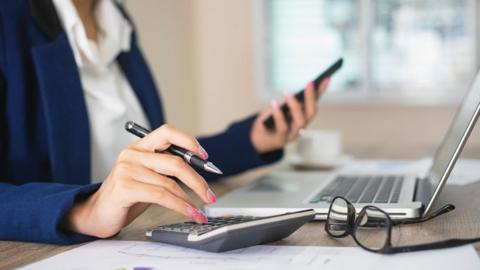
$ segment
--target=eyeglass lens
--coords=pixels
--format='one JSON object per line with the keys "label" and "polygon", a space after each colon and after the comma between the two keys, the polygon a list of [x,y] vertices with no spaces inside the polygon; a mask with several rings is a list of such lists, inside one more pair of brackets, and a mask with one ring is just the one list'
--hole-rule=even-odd
{"label": "eyeglass lens", "polygon": [[333,236],[341,236],[347,234],[348,222],[348,206],[347,202],[342,198],[337,198],[332,201],[327,222],[327,229],[329,233]]}
{"label": "eyeglass lens", "polygon": [[388,218],[385,213],[373,207],[365,207],[360,213],[356,220],[354,232],[356,240],[363,246],[369,249],[374,250],[380,250],[384,247],[388,240],[389,234],[389,222]]}
{"label": "eyeglass lens", "polygon": [[[357,244],[371,251],[383,253],[394,253],[434,249],[459,246],[480,241],[480,238],[462,239],[450,239],[445,241],[409,246],[398,246],[396,243],[392,248],[391,243],[391,235],[392,225],[409,224],[424,222],[455,209],[454,205],[448,204],[427,216],[419,219],[404,220],[396,221],[390,219],[388,214],[375,206],[365,206],[356,217],[354,206],[342,197],[335,197],[331,203],[325,227],[326,231],[333,237],[344,237],[351,233]],[[393,241],[400,240],[400,233],[397,233],[397,239]]]}

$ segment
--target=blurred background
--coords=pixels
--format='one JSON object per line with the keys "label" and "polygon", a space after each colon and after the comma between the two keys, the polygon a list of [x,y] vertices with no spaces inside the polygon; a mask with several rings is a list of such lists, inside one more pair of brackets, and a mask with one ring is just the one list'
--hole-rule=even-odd
{"label": "blurred background", "polygon": [[[317,129],[338,130],[342,133],[345,151],[357,157],[418,158],[434,154],[478,68],[480,56],[480,3],[475,0],[226,0],[144,0],[140,1],[124,0],[125,4],[135,23],[141,45],[152,70],[165,104],[168,123],[197,135],[212,134],[225,128],[233,121],[249,115],[268,106],[272,98],[281,99],[283,91],[300,89],[340,56],[344,57],[344,67],[334,78],[327,93],[319,104],[319,114],[309,128]],[[477,127],[462,156],[480,158],[480,134]]]}

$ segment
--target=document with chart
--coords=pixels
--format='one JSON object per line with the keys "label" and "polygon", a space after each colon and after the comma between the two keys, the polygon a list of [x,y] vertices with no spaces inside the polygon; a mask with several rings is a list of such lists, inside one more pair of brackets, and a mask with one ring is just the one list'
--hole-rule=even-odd
{"label": "document with chart", "polygon": [[100,240],[79,247],[25,267],[20,269],[63,269],[80,269],[84,270],[97,269],[138,270],[180,269],[231,270],[252,268],[265,270],[300,269],[357,269],[380,270],[387,269],[391,270],[400,269],[416,269],[420,266],[429,265],[428,269],[445,270],[456,269],[460,260],[463,270],[480,269],[480,261],[472,245],[449,249],[394,255],[380,255],[368,252],[356,247],[285,246],[267,245],[262,245],[221,253],[211,253],[158,243],[138,241],[126,241]]}

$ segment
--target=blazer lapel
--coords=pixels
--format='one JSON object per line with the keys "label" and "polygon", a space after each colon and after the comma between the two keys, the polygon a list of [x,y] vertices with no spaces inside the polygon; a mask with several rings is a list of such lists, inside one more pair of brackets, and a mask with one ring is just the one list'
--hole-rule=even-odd
{"label": "blazer lapel", "polygon": [[[33,18],[36,22],[39,28],[45,35],[47,42],[31,49],[32,54],[44,107],[48,133],[48,141],[51,158],[52,174],[54,181],[59,182],[77,184],[89,184],[91,167],[90,134],[88,116],[86,105],[77,66],[66,35],[62,28],[52,0],[29,0],[29,4]],[[122,53],[118,56],[117,60],[141,104],[152,128],[156,128],[164,123],[164,117],[158,92],[152,77],[133,35],[130,51]]]}
{"label": "blazer lapel", "polygon": [[152,129],[156,128],[165,123],[165,121],[159,94],[149,70],[137,45],[135,39],[135,35],[132,35],[132,42],[130,51],[121,53],[118,57],[117,60],[141,104],[143,108]]}
{"label": "blazer lapel", "polygon": [[87,111],[78,71],[66,34],[62,32],[51,42],[35,47],[31,49],[46,118],[49,149],[51,156],[52,175],[55,182],[75,184],[86,184],[90,182],[90,137],[88,117]]}
{"label": "blazer lapel", "polygon": [[52,0],[28,0],[28,4],[31,12],[32,17],[41,31],[43,32],[48,39],[50,41],[54,40],[63,30],[59,18]]}

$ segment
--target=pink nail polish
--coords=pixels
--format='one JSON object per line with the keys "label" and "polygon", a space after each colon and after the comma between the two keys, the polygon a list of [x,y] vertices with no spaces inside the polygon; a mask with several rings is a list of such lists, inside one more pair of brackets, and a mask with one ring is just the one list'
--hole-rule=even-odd
{"label": "pink nail polish", "polygon": [[276,100],[272,100],[271,103],[271,105],[274,111],[275,109],[275,111],[279,110],[279,105],[277,101]]}
{"label": "pink nail polish", "polygon": [[330,77],[329,77],[323,81],[321,86],[320,88],[320,92],[322,93],[326,90],[328,86],[330,81]]}
{"label": "pink nail polish", "polygon": [[209,155],[204,148],[200,145],[199,144],[200,150],[200,154],[202,159],[207,160],[209,156]]}
{"label": "pink nail polish", "polygon": [[194,218],[195,221],[200,224],[204,224],[208,223],[208,219],[205,215],[201,214],[201,216],[199,216],[196,218]]}
{"label": "pink nail polish", "polygon": [[201,224],[208,223],[208,219],[200,210],[193,208],[190,207],[188,210],[189,215],[193,218],[196,222]]}
{"label": "pink nail polish", "polygon": [[287,92],[284,93],[284,96],[287,97],[285,98],[289,100],[293,99],[293,94],[292,93],[287,91]]}
{"label": "pink nail polish", "polygon": [[327,77],[329,78],[325,79],[324,84],[325,87],[328,86],[328,85],[330,81],[331,77]]}
{"label": "pink nail polish", "polygon": [[210,203],[216,203],[217,200],[216,196],[210,188],[207,191],[207,198]]}
{"label": "pink nail polish", "polygon": [[313,89],[314,87],[314,83],[313,82],[309,82],[306,87],[306,89]]}

